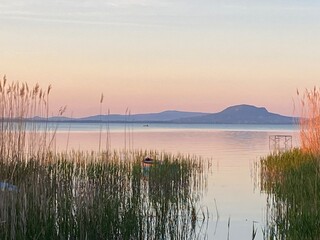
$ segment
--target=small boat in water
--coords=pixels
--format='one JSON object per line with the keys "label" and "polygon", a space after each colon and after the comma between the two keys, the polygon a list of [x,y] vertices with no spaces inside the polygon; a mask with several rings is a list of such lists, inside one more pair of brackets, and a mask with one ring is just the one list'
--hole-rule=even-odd
{"label": "small boat in water", "polygon": [[155,161],[151,158],[150,157],[146,157],[146,159],[145,157],[143,161],[144,165],[150,165],[154,164]]}
{"label": "small boat in water", "polygon": [[155,161],[151,158],[149,157],[145,157],[147,158],[144,158],[142,162],[143,170],[143,175],[148,178],[149,177],[149,173],[150,169],[153,165]]}

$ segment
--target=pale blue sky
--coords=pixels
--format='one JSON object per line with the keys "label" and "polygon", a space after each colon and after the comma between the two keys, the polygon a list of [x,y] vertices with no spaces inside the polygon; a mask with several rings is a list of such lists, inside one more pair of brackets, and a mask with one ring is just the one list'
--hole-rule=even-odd
{"label": "pale blue sky", "polygon": [[293,109],[292,99],[297,88],[301,89],[318,85],[320,77],[320,3],[316,1],[282,1],[226,0],[216,1],[202,0],[196,1],[184,0],[161,1],[147,0],[117,0],[111,1],[67,0],[1,0],[0,5],[0,75],[7,74],[9,79],[31,82],[38,82],[45,86],[51,83],[54,87],[53,102],[58,106],[67,104],[77,116],[97,113],[94,107],[98,103],[101,91],[106,95],[106,106],[113,112],[124,112],[127,106],[134,112],[146,112],[172,109],[215,112],[233,104],[248,103],[266,107],[271,110],[285,114],[291,114]]}

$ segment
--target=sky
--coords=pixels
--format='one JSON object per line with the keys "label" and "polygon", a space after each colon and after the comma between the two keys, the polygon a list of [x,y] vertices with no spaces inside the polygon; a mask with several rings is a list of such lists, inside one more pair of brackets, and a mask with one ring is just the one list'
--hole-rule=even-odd
{"label": "sky", "polygon": [[66,0],[0,0],[0,76],[6,75],[9,81],[17,81],[28,82],[30,86],[38,83],[45,88],[52,84],[51,105],[50,110],[54,116],[61,106],[67,105],[67,114],[77,117],[98,114],[100,107],[100,95],[104,95],[103,112],[124,113],[128,107],[134,113],[157,112],[167,110],[174,110],[208,112],[218,112],[229,106],[243,103],[266,107],[270,111],[291,116],[294,112],[294,102],[296,98],[296,89],[311,88],[320,84],[320,2],[313,0],[271,0],[267,1],[251,0]]}

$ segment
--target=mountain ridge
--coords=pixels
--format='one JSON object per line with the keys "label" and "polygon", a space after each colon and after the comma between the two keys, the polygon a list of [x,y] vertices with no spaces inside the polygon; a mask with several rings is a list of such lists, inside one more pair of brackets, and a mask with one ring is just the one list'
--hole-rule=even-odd
{"label": "mountain ridge", "polygon": [[297,118],[291,117],[269,112],[265,107],[258,107],[251,105],[245,104],[237,105],[231,106],[217,113],[214,113],[199,117],[185,118],[180,119],[175,122],[194,123],[192,122],[201,123],[210,123],[221,124],[225,123],[230,124],[292,124],[296,122]]}
{"label": "mountain ridge", "polygon": [[[52,117],[48,119],[49,121],[70,122],[118,122],[157,123],[203,123],[226,124],[292,124],[296,122],[298,118],[294,117],[281,115],[276,113],[269,112],[265,107],[259,107],[247,104],[236,105],[230,106],[219,112],[215,113],[192,112],[173,110],[169,110],[156,113],[149,113],[126,115],[119,114],[97,115],[79,118],[57,117]],[[36,121],[42,121],[37,118]],[[47,119],[41,119],[44,121]]]}
{"label": "mountain ridge", "polygon": [[83,118],[79,118],[80,120],[89,121],[101,121],[99,120],[106,121],[131,121],[135,122],[146,121],[172,121],[179,118],[190,117],[203,116],[209,114],[207,113],[195,112],[191,112],[172,110],[166,110],[168,111],[164,111],[157,113],[145,113],[141,114],[125,115],[117,114],[103,115],[99,115],[91,116]]}

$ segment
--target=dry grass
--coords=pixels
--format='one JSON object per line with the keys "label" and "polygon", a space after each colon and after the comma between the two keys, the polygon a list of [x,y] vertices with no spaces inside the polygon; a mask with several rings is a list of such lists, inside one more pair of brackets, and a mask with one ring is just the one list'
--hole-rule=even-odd
{"label": "dry grass", "polygon": [[320,215],[320,196],[319,192],[320,180],[320,167],[319,163],[320,151],[320,89],[315,87],[311,90],[306,89],[301,95],[297,90],[299,108],[300,142],[301,148],[278,154],[274,154],[262,159],[260,171],[261,181],[261,190],[268,194],[267,213],[267,227],[264,232],[265,239],[320,239],[320,223],[319,219]]}
{"label": "dry grass", "polygon": [[[87,152],[71,151],[60,153],[55,152],[53,148],[57,128],[48,125],[49,111],[49,97],[51,86],[44,90],[37,84],[30,88],[27,83],[8,83],[5,77],[0,82],[0,140],[0,239],[199,239],[203,232],[202,226],[206,225],[208,217],[199,205],[201,194],[207,183],[205,162],[199,158],[179,155],[175,156],[162,153],[126,150],[126,141],[124,152],[101,151],[101,132],[99,139],[99,152]],[[147,168],[140,163],[147,156],[157,160],[152,167]],[[44,121],[35,121],[34,117],[42,117]],[[100,102],[100,114],[103,99],[102,95]],[[129,137],[129,148],[133,144]],[[61,108],[60,115],[66,110]]]}
{"label": "dry grass", "polygon": [[300,128],[300,134],[301,148],[303,152],[307,152],[316,155],[320,155],[320,88],[315,87],[311,90],[306,89],[302,95],[297,90],[297,95],[299,99],[300,109],[300,118],[299,122]]}
{"label": "dry grass", "polygon": [[[47,89],[43,89],[37,84],[31,88],[27,83],[13,82],[9,83],[4,75],[0,85],[0,137],[1,141],[0,146],[0,159],[8,161],[23,161],[27,159],[37,159],[42,161],[46,159],[48,154],[52,148],[55,137],[55,128],[50,129],[46,120],[41,124],[35,121],[35,117],[40,117],[47,120],[49,116],[49,97],[51,89],[51,84]],[[61,108],[59,114],[62,114],[65,109]]]}

